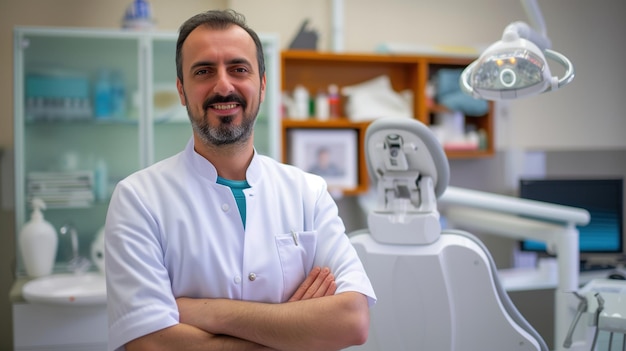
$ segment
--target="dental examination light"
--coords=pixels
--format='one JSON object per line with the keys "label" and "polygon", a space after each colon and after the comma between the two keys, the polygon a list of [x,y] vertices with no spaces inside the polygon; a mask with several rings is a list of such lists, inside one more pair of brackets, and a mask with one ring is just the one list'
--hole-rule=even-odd
{"label": "dental examination light", "polygon": [[[503,100],[514,99],[536,95],[558,89],[570,83],[574,77],[574,67],[568,58],[558,52],[550,50],[551,42],[547,36],[545,26],[541,12],[535,0],[521,0],[526,12],[535,28],[521,21],[511,23],[505,28],[501,40],[488,47],[477,60],[471,63],[463,72],[460,78],[460,87],[463,92],[475,98],[490,100]],[[551,74],[547,59],[558,62],[565,70],[563,77],[559,78]]]}

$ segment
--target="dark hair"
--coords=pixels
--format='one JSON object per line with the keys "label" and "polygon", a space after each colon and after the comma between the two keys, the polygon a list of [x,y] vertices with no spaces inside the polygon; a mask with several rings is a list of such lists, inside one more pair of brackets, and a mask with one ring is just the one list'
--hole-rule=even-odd
{"label": "dark hair", "polygon": [[190,18],[182,24],[179,30],[179,34],[176,46],[176,66],[177,76],[180,81],[183,82],[182,65],[182,47],[184,42],[191,32],[199,26],[204,25],[212,29],[226,29],[232,25],[237,25],[246,31],[252,38],[256,46],[257,58],[260,77],[261,79],[265,73],[265,64],[262,44],[256,32],[249,27],[246,23],[245,17],[241,14],[233,10],[229,9],[227,10],[210,10],[196,15]]}

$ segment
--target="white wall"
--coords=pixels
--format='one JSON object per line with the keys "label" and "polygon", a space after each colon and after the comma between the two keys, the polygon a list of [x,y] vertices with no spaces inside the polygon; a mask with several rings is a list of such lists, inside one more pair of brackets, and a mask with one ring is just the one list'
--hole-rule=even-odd
{"label": "white wall", "polygon": [[513,142],[530,148],[556,150],[566,149],[591,150],[595,149],[626,148],[626,92],[624,88],[626,81],[626,66],[621,62],[626,53],[623,34],[626,30],[626,22],[624,18],[626,11],[626,2],[619,0],[586,1],[582,0],[541,1],[550,35],[554,44],[554,49],[567,55],[576,66],[576,77],[573,83],[561,91],[526,100],[517,101],[512,104],[511,115],[515,131]]}

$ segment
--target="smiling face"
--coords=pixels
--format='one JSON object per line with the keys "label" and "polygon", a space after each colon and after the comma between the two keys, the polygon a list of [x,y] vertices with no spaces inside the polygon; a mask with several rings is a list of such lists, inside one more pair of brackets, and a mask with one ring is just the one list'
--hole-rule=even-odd
{"label": "smiling face", "polygon": [[215,146],[250,143],[255,120],[261,103],[265,95],[265,76],[260,77],[257,59],[256,47],[253,40],[247,32],[237,25],[232,25],[225,29],[213,29],[201,25],[193,30],[186,39],[182,47],[182,81],[177,78],[177,86],[182,105],[186,106],[195,136],[204,144],[211,147]]}

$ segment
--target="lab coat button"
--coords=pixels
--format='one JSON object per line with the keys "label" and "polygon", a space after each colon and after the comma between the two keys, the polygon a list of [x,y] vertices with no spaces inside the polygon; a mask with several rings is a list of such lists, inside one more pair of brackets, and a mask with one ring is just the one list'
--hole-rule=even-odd
{"label": "lab coat button", "polygon": [[240,276],[236,276],[234,279],[234,282],[237,284],[241,283],[241,278]]}
{"label": "lab coat button", "polygon": [[224,203],[223,205],[222,203],[222,209],[225,213],[226,212],[229,210],[229,205]]}
{"label": "lab coat button", "polygon": [[256,274],[254,273],[250,273],[248,276],[248,278],[250,281],[254,281],[256,278]]}

